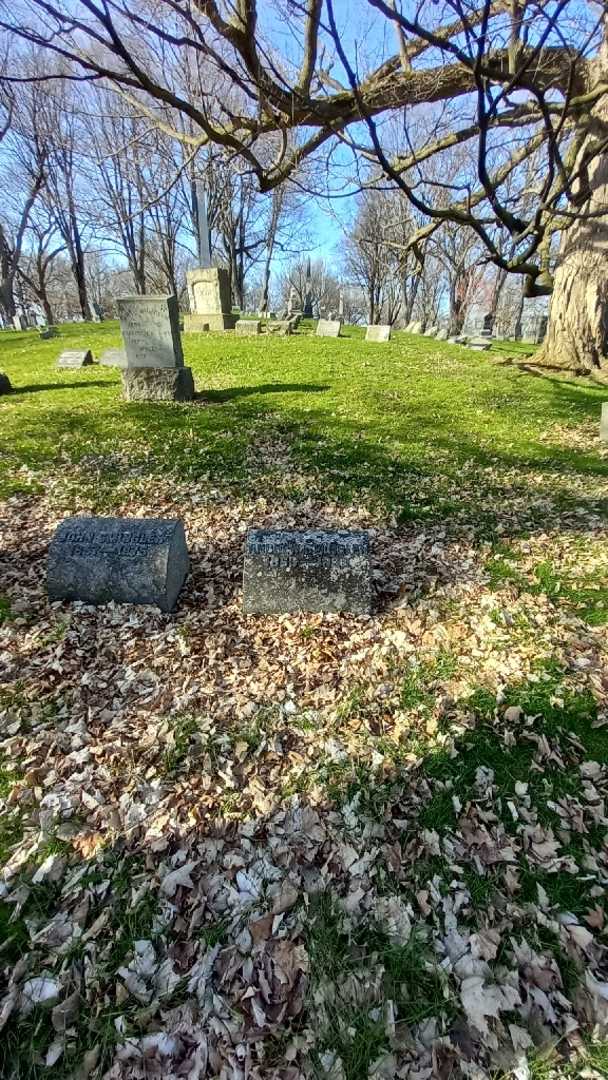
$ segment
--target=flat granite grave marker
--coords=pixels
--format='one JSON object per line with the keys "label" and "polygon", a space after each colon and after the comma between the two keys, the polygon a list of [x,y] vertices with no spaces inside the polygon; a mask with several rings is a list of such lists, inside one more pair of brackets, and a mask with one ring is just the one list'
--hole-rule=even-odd
{"label": "flat granite grave marker", "polygon": [[319,319],[316,330],[316,336],[327,337],[340,337],[341,324],[340,320]]}
{"label": "flat granite grave marker", "polygon": [[350,612],[356,614],[370,614],[372,604],[372,581],[369,536],[363,531],[313,529],[304,531],[252,529],[247,534],[243,577],[244,611],[249,614],[303,612]]}
{"label": "flat granite grave marker", "polygon": [[67,350],[60,354],[57,364],[57,369],[76,369],[93,364],[93,356],[91,350]]}
{"label": "flat granite grave marker", "polygon": [[388,342],[391,337],[391,326],[388,324],[371,324],[367,326],[365,338],[366,341],[377,342]]}
{"label": "flat granite grave marker", "polygon": [[183,525],[178,519],[135,519],[104,517],[72,517],[64,520],[57,529],[49,550],[47,583],[49,600],[78,600],[94,605],[115,601],[123,603],[156,605],[164,611],[172,611],[189,568],[189,560]]}

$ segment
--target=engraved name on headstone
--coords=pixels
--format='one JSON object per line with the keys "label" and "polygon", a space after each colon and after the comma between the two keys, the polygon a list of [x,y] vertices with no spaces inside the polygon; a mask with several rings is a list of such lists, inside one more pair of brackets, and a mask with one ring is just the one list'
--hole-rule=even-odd
{"label": "engraved name on headstone", "polygon": [[176,296],[147,296],[120,297],[116,301],[127,358],[126,368],[172,368],[183,367],[183,356],[179,328],[179,314]]}
{"label": "engraved name on headstone", "polygon": [[343,530],[274,530],[252,529],[247,534],[243,580],[245,613],[321,612],[347,612],[362,614],[370,614],[372,601],[372,583],[369,538],[367,532]]}
{"label": "engraved name on headstone", "polygon": [[388,324],[371,324],[367,326],[365,341],[380,342],[388,342],[391,337],[391,326]]}
{"label": "engraved name on headstone", "polygon": [[58,357],[57,367],[60,369],[74,369],[93,364],[93,356],[91,350],[66,350]]}
{"label": "engraved name on headstone", "polygon": [[66,519],[60,524],[52,541],[49,553],[47,582],[49,599],[79,600],[89,604],[101,604],[111,600],[124,603],[156,605],[166,612],[172,610],[189,568],[189,561],[183,525],[180,520],[110,518],[106,517],[76,517]]}

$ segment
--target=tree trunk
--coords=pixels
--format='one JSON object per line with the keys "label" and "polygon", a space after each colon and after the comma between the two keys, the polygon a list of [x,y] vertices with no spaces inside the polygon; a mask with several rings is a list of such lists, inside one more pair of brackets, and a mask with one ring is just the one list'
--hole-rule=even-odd
{"label": "tree trunk", "polygon": [[[588,196],[578,218],[563,233],[554,278],[547,335],[540,349],[532,358],[532,363],[581,372],[587,372],[599,368],[608,356],[608,212],[608,154],[605,150],[590,161],[587,171],[586,185]],[[608,101],[605,94],[592,112],[598,118],[597,130],[592,130],[581,151],[582,156],[592,140],[596,142],[605,138],[605,125],[608,120]],[[606,39],[596,63],[595,81],[606,74],[608,54]],[[592,217],[586,215],[603,211],[600,216]]]}

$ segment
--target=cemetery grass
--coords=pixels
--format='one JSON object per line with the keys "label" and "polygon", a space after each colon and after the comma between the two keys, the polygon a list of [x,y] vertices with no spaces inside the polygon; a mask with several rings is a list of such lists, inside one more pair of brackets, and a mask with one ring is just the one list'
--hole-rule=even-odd
{"label": "cemetery grass", "polygon": [[[60,338],[41,343],[30,332],[0,336],[0,362],[16,392],[0,399],[0,864],[0,1075],[14,1077],[197,1075],[296,1077],[591,1077],[608,1075],[606,925],[608,742],[606,639],[608,451],[597,440],[602,389],[583,380],[534,375],[504,361],[506,347],[485,355],[398,333],[388,346],[363,342],[362,331],[347,327],[347,340],[284,338],[183,337],[200,395],[191,405],[123,404],[114,369],[54,370],[61,348],[118,346],[116,325],[60,327]],[[52,530],[67,512],[182,517],[193,567],[175,615],[112,605],[97,609],[45,602],[44,565]],[[241,545],[248,525],[365,527],[372,530],[377,610],[371,619],[342,616],[243,617],[240,608]]]}

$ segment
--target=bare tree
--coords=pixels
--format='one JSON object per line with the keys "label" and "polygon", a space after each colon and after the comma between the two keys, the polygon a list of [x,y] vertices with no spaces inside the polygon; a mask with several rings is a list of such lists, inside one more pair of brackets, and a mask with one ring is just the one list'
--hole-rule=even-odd
{"label": "bare tree", "polygon": [[45,183],[45,169],[47,158],[47,147],[42,134],[40,121],[41,89],[34,83],[22,93],[18,104],[9,90],[0,97],[0,141],[3,151],[3,170],[2,187],[7,194],[0,209],[0,307],[6,319],[11,319],[16,313],[14,289],[27,230],[33,208]]}
{"label": "bare tree", "polygon": [[[276,12],[260,23],[255,1],[196,0],[185,6],[170,0],[143,0],[135,5],[76,0],[68,6],[55,0],[17,0],[0,19],[0,26],[53,55],[58,66],[46,75],[86,79],[105,77],[146,115],[192,147],[215,143],[240,157],[263,191],[276,187],[307,159],[338,138],[359,159],[373,162],[429,220],[414,244],[450,220],[473,229],[491,262],[525,278],[528,296],[553,293],[551,328],[539,360],[589,369],[599,364],[608,351],[608,277],[603,250],[608,188],[607,178],[606,83],[608,72],[604,6],[565,0],[549,4],[531,0],[479,0],[465,7],[457,0],[413,7],[396,0],[362,0],[374,13],[378,30],[369,46],[338,24],[350,16],[335,10],[333,0],[276,1]],[[440,206],[427,182],[426,165],[450,147],[475,145],[476,184],[451,182]],[[508,180],[537,149],[543,154],[542,181],[531,206],[504,189]],[[442,103],[434,135],[418,146],[409,137],[411,114]],[[394,155],[382,141],[382,119],[391,115],[401,123],[401,147]],[[554,275],[540,252],[554,231],[563,235]],[[280,150],[269,160],[263,139],[276,131],[284,134]],[[514,254],[505,254],[496,243],[496,230],[505,230],[514,242]],[[396,47],[378,57],[379,43],[393,39]],[[206,74],[198,83],[185,75],[199,69]],[[188,131],[176,120],[187,116]]]}

